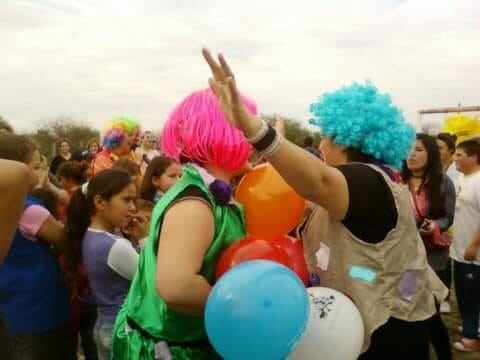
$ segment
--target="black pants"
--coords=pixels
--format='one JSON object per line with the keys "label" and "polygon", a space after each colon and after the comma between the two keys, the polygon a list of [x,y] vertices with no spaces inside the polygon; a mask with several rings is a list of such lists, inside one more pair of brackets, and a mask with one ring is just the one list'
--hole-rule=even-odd
{"label": "black pants", "polygon": [[429,323],[429,332],[430,340],[433,346],[438,359],[439,360],[452,360],[452,354],[450,344],[450,340],[449,336],[448,331],[442,319],[439,311],[439,307],[437,307],[437,312],[431,319]]}
{"label": "black pants", "polygon": [[435,271],[437,275],[444,284],[448,289],[449,291],[448,296],[446,300],[448,301],[450,297],[450,292],[452,281],[452,262],[450,258],[449,258],[445,269],[443,270]]}
{"label": "black pants", "polygon": [[430,320],[411,322],[390,318],[386,323],[374,332],[371,338],[371,344],[368,350],[358,358],[360,360],[429,360],[429,324]]}
{"label": "black pants", "polygon": [[67,360],[76,359],[75,339],[73,338],[70,325],[67,325],[60,328],[50,331],[31,335],[11,336],[12,344],[15,355],[14,360]]}
{"label": "black pants", "polygon": [[96,305],[80,302],[80,312],[79,329],[81,344],[84,354],[86,360],[97,360],[98,358],[97,349],[93,334],[94,329],[97,318],[97,309]]}
{"label": "black pants", "polygon": [[1,312],[0,314],[0,350],[1,358],[7,360],[14,360],[13,353],[13,349],[7,327],[2,317]]}

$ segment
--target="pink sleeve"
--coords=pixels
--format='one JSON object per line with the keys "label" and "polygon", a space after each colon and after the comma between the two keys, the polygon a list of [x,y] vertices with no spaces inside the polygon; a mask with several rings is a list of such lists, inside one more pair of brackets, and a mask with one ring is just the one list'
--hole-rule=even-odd
{"label": "pink sleeve", "polygon": [[33,241],[37,241],[36,236],[41,227],[45,222],[51,215],[49,211],[43,207],[39,205],[31,205],[24,211],[22,216],[20,220],[19,227],[20,232],[27,238]]}

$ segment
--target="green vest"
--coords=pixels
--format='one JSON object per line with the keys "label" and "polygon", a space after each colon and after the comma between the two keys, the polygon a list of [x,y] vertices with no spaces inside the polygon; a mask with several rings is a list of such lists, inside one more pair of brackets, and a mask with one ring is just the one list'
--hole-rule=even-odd
{"label": "green vest", "polygon": [[[155,343],[162,340],[176,346],[170,346],[170,350],[174,359],[205,359],[216,358],[211,350],[188,349],[188,342],[207,340],[203,317],[193,316],[181,314],[169,308],[156,291],[156,272],[158,240],[164,215],[168,208],[187,187],[194,186],[200,189],[207,197],[214,214],[215,222],[215,231],[214,238],[205,255],[201,270],[201,274],[213,285],[215,278],[215,267],[221,251],[245,235],[244,217],[242,208],[237,204],[225,206],[218,205],[197,170],[186,165],[183,177],[159,201],[156,205],[152,215],[148,241],[141,253],[137,271],[132,281],[130,289],[124,304],[117,317],[114,331],[113,348],[113,359],[154,359],[154,347]],[[127,324],[127,317],[129,323],[135,325],[132,330]],[[184,222],[188,227],[188,218]],[[185,348],[180,344],[186,342]]]}

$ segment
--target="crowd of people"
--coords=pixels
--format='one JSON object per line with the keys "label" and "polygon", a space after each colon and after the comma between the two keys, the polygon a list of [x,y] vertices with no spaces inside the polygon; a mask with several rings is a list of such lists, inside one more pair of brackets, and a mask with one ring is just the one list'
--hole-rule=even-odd
{"label": "crowd of people", "polygon": [[[235,180],[250,170],[253,150],[257,161],[268,161],[294,190],[309,202],[308,221],[298,225],[309,273],[319,276],[322,285],[347,293],[361,313],[366,333],[361,359],[429,359],[429,343],[433,345],[438,359],[452,359],[452,348],[461,351],[480,351],[480,143],[477,138],[457,143],[454,135],[446,133],[436,135],[416,134],[389,97],[381,93],[371,84],[353,84],[322,96],[311,107],[313,123],[321,128],[323,138],[318,149],[308,137],[302,149],[283,138],[281,123],[275,128],[259,119],[255,103],[239,93],[233,73],[222,56],[215,60],[206,49],[203,54],[211,69],[210,89],[193,92],[174,107],[166,122],[157,145],[153,132],[143,131],[135,119],[120,116],[106,125],[101,139],[91,139],[85,149],[71,149],[68,139],[59,139],[57,155],[48,163],[30,138],[15,133],[10,125],[0,123],[0,348],[4,359],[77,359],[79,348],[86,359],[220,359],[207,338],[203,316],[208,296],[215,281],[215,266],[224,248],[246,235],[243,210],[232,197]],[[455,342],[451,341],[440,314],[451,312],[452,272],[455,293],[463,325]]]}

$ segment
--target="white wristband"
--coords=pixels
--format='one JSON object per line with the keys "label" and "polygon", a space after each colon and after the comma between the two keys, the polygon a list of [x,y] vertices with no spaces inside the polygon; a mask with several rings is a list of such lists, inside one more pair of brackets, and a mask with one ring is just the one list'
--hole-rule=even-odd
{"label": "white wristband", "polygon": [[268,131],[268,126],[266,122],[265,121],[261,121],[261,127],[259,131],[254,135],[252,137],[248,138],[247,139],[248,142],[253,145],[260,141],[265,136]]}
{"label": "white wristband", "polygon": [[260,156],[267,158],[270,156],[271,156],[276,152],[283,141],[283,137],[279,134],[277,132],[274,141],[264,150],[260,152],[259,153]]}

